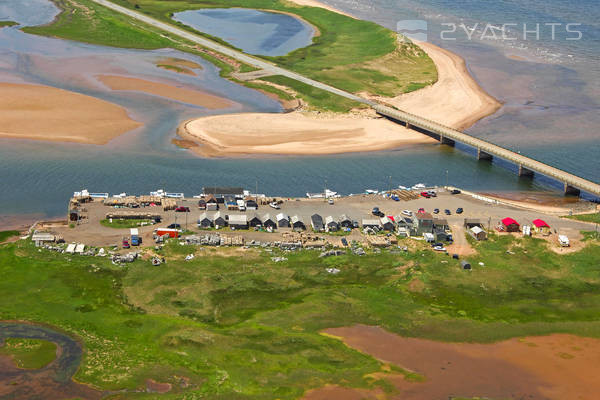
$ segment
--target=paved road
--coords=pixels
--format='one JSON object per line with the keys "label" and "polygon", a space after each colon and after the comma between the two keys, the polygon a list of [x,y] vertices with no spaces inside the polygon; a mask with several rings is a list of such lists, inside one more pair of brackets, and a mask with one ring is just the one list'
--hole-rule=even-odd
{"label": "paved road", "polygon": [[353,94],[336,88],[279,67],[268,62],[227,47],[204,37],[200,36],[166,23],[160,21],[138,12],[115,4],[107,0],[92,0],[94,2],[143,22],[147,24],[183,38],[202,46],[213,50],[255,67],[263,69],[271,72],[275,75],[282,75],[318,88],[341,96],[359,102],[373,106],[376,103]]}

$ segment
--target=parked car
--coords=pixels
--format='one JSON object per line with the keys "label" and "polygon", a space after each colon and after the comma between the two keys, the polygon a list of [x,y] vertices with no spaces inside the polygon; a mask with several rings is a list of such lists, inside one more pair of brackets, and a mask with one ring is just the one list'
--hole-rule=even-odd
{"label": "parked car", "polygon": [[348,242],[346,238],[342,238],[341,241],[342,245],[346,247],[348,246]]}
{"label": "parked car", "polygon": [[450,193],[453,195],[460,194],[461,192],[461,191],[457,189],[453,189]]}
{"label": "parked car", "polygon": [[426,212],[424,208],[419,208],[417,212],[417,213],[421,213],[421,214]]}
{"label": "parked car", "polygon": [[426,192],[430,195],[429,196],[433,197],[437,197],[437,193],[433,190],[430,190]]}
{"label": "parked car", "polygon": [[334,200],[331,198],[328,199],[328,204],[331,205],[333,205],[334,204]]}
{"label": "parked car", "polygon": [[129,240],[127,239],[123,239],[122,242],[122,247],[125,249],[129,249],[130,247]]}
{"label": "parked car", "polygon": [[438,214],[440,212],[439,208],[435,208],[433,211],[434,214]]}
{"label": "parked car", "polygon": [[189,207],[181,206],[180,206],[175,209],[175,212],[190,212],[190,211]]}
{"label": "parked car", "polygon": [[170,229],[180,229],[181,227],[181,225],[176,223],[175,223],[168,225],[167,228]]}
{"label": "parked car", "polygon": [[420,195],[425,198],[429,198],[432,196],[429,193],[424,191],[425,192],[421,192]]}
{"label": "parked car", "polygon": [[372,210],[372,214],[376,216],[383,217],[384,215],[384,213],[380,211],[379,207],[374,207]]}
{"label": "parked car", "polygon": [[463,208],[459,207],[458,209],[457,207],[456,213],[458,214],[462,214],[463,212]]}
{"label": "parked car", "polygon": [[357,220],[353,220],[352,223],[353,228],[359,228],[359,222]]}
{"label": "parked car", "polygon": [[272,202],[268,204],[270,205],[269,206],[275,209],[280,209],[279,203],[278,205],[276,202]]}
{"label": "parked car", "polygon": [[451,211],[449,209],[445,209],[444,212],[446,215],[451,215]]}
{"label": "parked car", "polygon": [[409,216],[409,217],[413,215],[412,211],[408,210],[403,210],[401,213],[404,215]]}

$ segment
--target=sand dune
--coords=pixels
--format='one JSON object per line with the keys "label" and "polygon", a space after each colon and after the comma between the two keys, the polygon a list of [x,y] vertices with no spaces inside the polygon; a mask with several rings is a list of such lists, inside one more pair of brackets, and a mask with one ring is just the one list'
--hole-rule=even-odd
{"label": "sand dune", "polygon": [[434,142],[429,137],[380,118],[371,118],[352,116],[324,116],[317,114],[292,113],[282,114],[250,113],[207,117],[185,122],[180,126],[179,135],[184,139],[194,141],[203,145],[192,149],[197,153],[206,156],[230,156],[252,154],[313,154],[317,155],[352,152],[372,151],[396,148],[400,146]]}
{"label": "sand dune", "polygon": [[501,105],[497,100],[485,92],[471,76],[464,61],[460,56],[429,43],[417,43],[430,57],[434,62],[438,71],[438,81],[433,85],[417,91],[390,98],[379,97],[375,99],[394,105],[404,111],[410,112],[460,130],[469,127],[480,119],[497,111]]}
{"label": "sand dune", "polygon": [[107,75],[99,75],[98,79],[112,90],[141,92],[170,99],[184,103],[195,105],[211,109],[217,109],[229,107],[236,103],[229,100],[200,91],[188,89],[168,84],[135,78],[121,76]]}
{"label": "sand dune", "polygon": [[54,141],[61,141],[94,144],[103,144],[120,135],[143,125],[129,117],[125,109],[117,105],[89,96],[51,87],[25,84],[0,83],[0,137]]}

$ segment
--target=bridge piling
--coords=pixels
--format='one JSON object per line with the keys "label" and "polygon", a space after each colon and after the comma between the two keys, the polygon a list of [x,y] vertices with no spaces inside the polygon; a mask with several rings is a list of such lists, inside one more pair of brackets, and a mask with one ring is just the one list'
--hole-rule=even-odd
{"label": "bridge piling", "polygon": [[480,160],[492,161],[494,156],[481,150],[481,148],[477,148],[477,159]]}
{"label": "bridge piling", "polygon": [[440,143],[446,145],[453,147],[455,146],[455,141],[447,138],[442,135],[440,135]]}
{"label": "bridge piling", "polygon": [[521,177],[533,177],[534,175],[534,171],[528,169],[522,166],[524,165],[520,164],[519,163],[518,176]]}
{"label": "bridge piling", "polygon": [[579,196],[580,194],[580,190],[566,183],[564,183],[564,194],[567,195]]}

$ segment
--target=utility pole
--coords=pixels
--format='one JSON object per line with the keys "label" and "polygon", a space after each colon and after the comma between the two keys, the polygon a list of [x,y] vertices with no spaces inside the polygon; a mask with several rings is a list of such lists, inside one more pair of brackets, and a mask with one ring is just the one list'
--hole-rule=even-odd
{"label": "utility pole", "polygon": [[448,189],[448,170],[446,170],[446,189]]}
{"label": "utility pole", "polygon": [[391,183],[392,177],[390,174],[389,179],[388,193],[389,192],[391,192]]}
{"label": "utility pole", "polygon": [[255,178],[255,200],[258,205],[258,180],[259,179]]}

